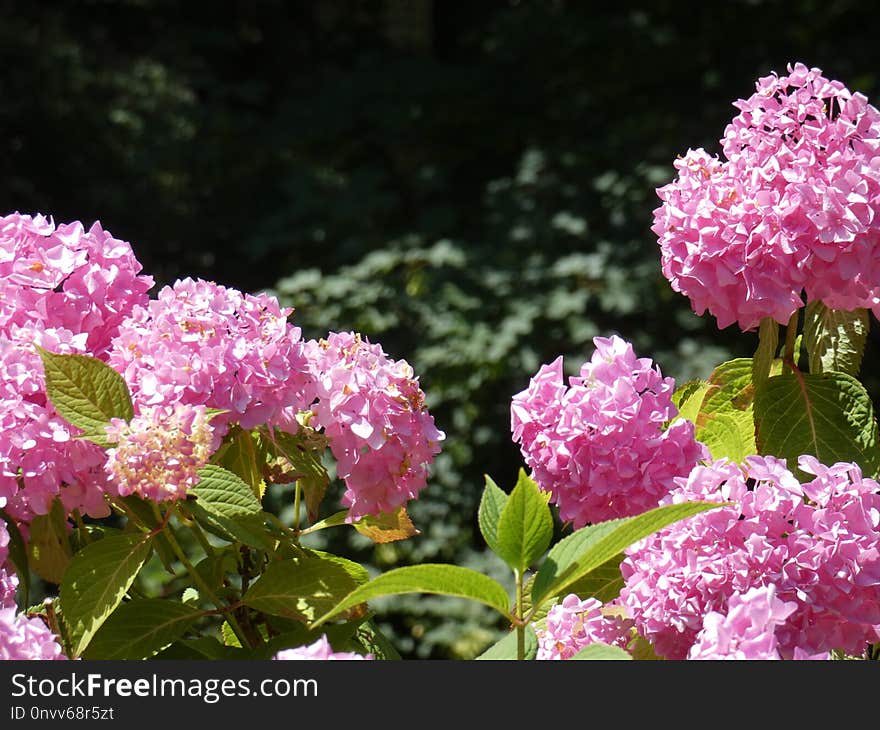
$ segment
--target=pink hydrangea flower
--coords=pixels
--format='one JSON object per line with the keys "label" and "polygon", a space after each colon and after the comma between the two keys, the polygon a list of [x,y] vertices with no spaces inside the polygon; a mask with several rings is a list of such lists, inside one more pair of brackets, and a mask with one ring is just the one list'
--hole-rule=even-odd
{"label": "pink hydrangea flower", "polygon": [[185,404],[228,410],[213,420],[219,439],[229,423],[239,423],[244,430],[274,421],[285,408],[304,409],[312,402],[313,394],[310,372],[302,351],[300,330],[286,322],[292,309],[282,309],[275,298],[265,295],[250,295],[206,281],[187,278],[161,290],[156,299],[143,306],[137,306],[121,325],[109,356],[109,363],[124,375],[136,403],[141,406]]}
{"label": "pink hydrangea flower", "polygon": [[103,450],[90,442],[74,438],[80,432],[57,413],[46,395],[42,362],[33,345],[37,344],[50,351],[64,354],[85,353],[86,334],[72,334],[69,330],[12,325],[7,334],[0,334],[0,498],[6,498],[8,512],[19,521],[28,522],[34,515],[47,513],[54,498],[58,495],[68,511],[75,509],[95,517],[107,516],[109,510],[103,496],[107,485],[102,468],[105,458]]}
{"label": "pink hydrangea flower", "polygon": [[104,357],[121,321],[134,306],[145,303],[153,279],[139,274],[141,268],[128,243],[114,238],[96,222],[87,231],[79,221],[58,226],[42,215],[31,216],[15,213],[0,218],[0,496],[9,499],[8,510],[17,520],[28,521],[36,514],[46,513],[55,496],[60,496],[67,510],[77,509],[96,518],[110,513],[104,500],[103,453],[99,447],[73,437],[79,432],[59,417],[47,399],[41,361],[34,348],[34,342],[53,352],[78,352]]}
{"label": "pink hydrangea flower", "polygon": [[211,455],[212,431],[204,406],[189,406],[178,403],[172,406],[160,406],[146,407],[128,423],[120,419],[113,419],[106,429],[109,440],[117,445],[107,451],[106,472],[122,497],[133,494],[159,502],[184,498],[188,489],[199,482],[198,472],[208,461]]}
{"label": "pink hydrangea flower", "polygon": [[780,660],[775,632],[776,627],[784,622],[798,607],[794,602],[783,602],[776,595],[776,587],[772,584],[765,586],[751,588],[744,593],[734,593],[729,597],[727,615],[712,611],[703,616],[703,627],[689,651],[687,658],[693,660]]}
{"label": "pink hydrangea flower", "polygon": [[101,356],[109,346],[119,324],[135,305],[144,304],[153,282],[151,277],[139,275],[142,267],[133,254],[130,244],[112,237],[97,221],[87,230],[79,221],[58,226],[42,215],[31,216],[14,213],[0,218],[0,333],[7,333],[13,325],[65,330],[86,336],[86,349],[95,356]]}
{"label": "pink hydrangea flower", "polygon": [[743,330],[753,329],[766,316],[784,324],[802,304],[801,293],[832,308],[849,310],[880,305],[880,155],[880,113],[864,96],[822,76],[821,71],[796,62],[784,77],[775,74],[759,79],[753,96],[733,103],[741,111],[727,126],[721,141],[726,161],[711,156],[701,149],[691,150],[675,164],[679,178],[656,191],[663,204],[655,210],[653,230],[659,239],[663,271],[674,289],[688,296],[696,313],[711,312],[722,329],[736,321]]}
{"label": "pink hydrangea flower", "polygon": [[546,627],[536,629],[538,644],[536,660],[562,660],[569,659],[589,644],[600,643],[612,645],[626,650],[633,635],[632,630],[633,622],[613,612],[603,612],[603,603],[596,598],[580,599],[576,594],[568,594],[562,601],[551,608],[546,618]]}
{"label": "pink hydrangea flower", "polygon": [[311,645],[278,651],[272,659],[277,660],[373,660],[372,654],[363,655],[353,652],[335,652],[327,639],[326,635],[323,635]]}
{"label": "pink hydrangea flower", "polygon": [[620,568],[625,582],[620,598],[640,634],[650,641],[659,655],[672,659],[685,658],[703,626],[703,617],[712,612],[729,615],[731,596],[773,584],[779,600],[796,606],[774,630],[778,651],[782,658],[822,654],[837,649],[856,655],[863,653],[867,644],[880,639],[880,484],[862,476],[859,466],[844,462],[825,467],[809,456],[799,458],[799,468],[816,477],[802,486],[781,459],[749,456],[742,468],[724,460],[695,468],[664,501],[670,503],[692,500],[732,503],[673,524],[628,549]]}
{"label": "pink hydrangea flower", "polygon": [[709,456],[706,447],[694,439],[693,423],[681,418],[664,431],[664,424],[678,414],[671,398],[675,386],[672,378],[665,378],[649,358],[637,358],[631,345],[619,337],[593,339],[596,349],[590,361],[581,366],[579,377],[570,377],[568,386],[563,382],[562,357],[541,368],[526,390],[514,396],[511,405],[511,431],[538,486],[551,493],[562,519],[571,522],[575,528],[608,519],[634,515],[658,506],[661,499],[674,487],[674,478],[687,474],[693,465]]}
{"label": "pink hydrangea flower", "polygon": [[367,515],[393,512],[415,498],[426,485],[428,470],[445,436],[436,426],[424,403],[424,395],[410,365],[404,360],[391,360],[378,344],[371,344],[357,333],[329,333],[326,339],[308,342],[307,353],[315,376],[317,397],[310,425],[324,430],[337,463],[337,474],[347,484],[342,503],[349,508],[348,522]]}
{"label": "pink hydrangea flower", "polygon": [[39,617],[29,618],[23,614],[17,614],[14,607],[0,607],[0,660],[67,660],[56,637]]}
{"label": "pink hydrangea flower", "polygon": [[[6,608],[11,606],[15,606],[15,594],[18,582],[14,573],[10,572],[7,568],[9,536],[4,520],[0,520],[0,608]],[[0,508],[4,507],[4,500],[0,497]]]}

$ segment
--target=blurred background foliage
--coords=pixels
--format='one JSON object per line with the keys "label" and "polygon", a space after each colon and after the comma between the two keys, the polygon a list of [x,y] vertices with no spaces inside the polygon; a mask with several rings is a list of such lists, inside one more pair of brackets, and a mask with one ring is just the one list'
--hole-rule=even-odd
{"label": "blurred background foliage", "polygon": [[[414,562],[455,561],[504,578],[504,568],[485,552],[474,517],[486,472],[509,490],[523,461],[509,437],[509,402],[541,364],[562,354],[571,373],[592,353],[591,337],[618,332],[680,381],[707,375],[723,358],[752,354],[756,335],[716,329],[710,317],[697,317],[660,275],[656,241],[650,230],[656,188],[672,178],[674,156],[699,145],[714,153],[735,99],[750,95],[755,79],[798,59],[876,100],[880,17],[867,3],[845,0],[736,0],[715,3],[662,0],[651,2],[351,0],[190,3],[161,0],[0,1],[0,196],[4,211],[45,212],[59,221],[95,220],[128,241],[159,286],[189,274],[250,291],[271,290],[296,310],[294,320],[308,337],[355,329],[415,367],[437,423],[448,435],[428,488],[410,510],[421,536],[379,547],[348,531],[326,531],[317,544],[360,560],[376,571]],[[376,605],[385,628],[404,657],[467,658],[479,652],[504,629],[478,606],[441,598],[401,597]],[[289,508],[287,490],[278,489],[267,497],[278,511]],[[878,394],[876,375],[865,373],[870,392]]]}

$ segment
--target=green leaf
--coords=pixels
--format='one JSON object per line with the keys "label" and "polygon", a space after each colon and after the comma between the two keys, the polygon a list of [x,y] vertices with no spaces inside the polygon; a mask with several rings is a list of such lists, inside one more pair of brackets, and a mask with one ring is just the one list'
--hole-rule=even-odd
{"label": "green leaf", "polygon": [[199,470],[199,483],[189,492],[196,497],[196,503],[212,514],[232,519],[242,516],[258,514],[262,509],[261,503],[249,485],[233,472],[216,465],[209,464]]}
{"label": "green leaf", "polygon": [[60,601],[70,636],[73,656],[78,657],[104,622],[119,605],[151,551],[151,538],[141,533],[133,533],[106,537],[87,546],[71,560],[60,586]]}
{"label": "green leaf", "polygon": [[632,660],[633,656],[618,647],[602,643],[594,643],[585,647],[569,659],[574,660]]}
{"label": "green leaf", "polygon": [[762,385],[769,378],[772,363],[776,356],[779,344],[779,324],[771,317],[766,317],[761,320],[759,330],[759,343],[752,364],[752,381],[756,387]]}
{"label": "green leaf", "polygon": [[424,564],[394,569],[377,577],[355,590],[331,610],[318,618],[311,626],[315,628],[351,607],[378,597],[411,593],[428,593],[473,599],[494,608],[504,615],[508,615],[509,596],[503,586],[487,576],[470,569],[448,564]]}
{"label": "green leaf", "polygon": [[720,364],[709,377],[709,386],[705,393],[696,422],[695,437],[709,447],[713,460],[726,457],[739,463],[748,455],[756,453],[755,447],[753,406],[754,388],[752,383],[753,363],[752,358],[739,358]]}
{"label": "green leaf", "polygon": [[838,461],[857,462],[868,476],[876,475],[880,466],[880,448],[878,444],[878,427],[874,415],[871,398],[858,380],[844,373],[828,372],[819,375],[791,372],[770,378],[758,392],[755,404],[758,452],[787,459],[791,469],[796,466],[798,456],[805,454],[814,455],[822,464],[831,464]]}
{"label": "green leaf", "polygon": [[12,564],[18,577],[22,604],[26,606],[30,604],[30,574],[27,547],[16,522],[4,509],[0,509],[0,518],[5,522],[7,531],[9,536],[8,551],[9,560]]}
{"label": "green leaf", "polygon": [[575,593],[582,599],[594,597],[606,604],[618,596],[624,585],[624,580],[620,571],[620,565],[625,555],[621,552],[570,585],[566,589],[566,593]]}
{"label": "green leaf", "polygon": [[241,643],[234,631],[228,622],[224,621],[221,627],[221,634],[224,645],[241,648]]}
{"label": "green leaf", "polygon": [[579,529],[556,544],[552,549],[536,574],[532,589],[532,606],[539,608],[546,599],[561,594],[582,578],[614,558],[628,546],[670,524],[707,510],[719,507],[719,503],[685,502],[656,508],[633,517],[611,520]]}
{"label": "green leaf", "polygon": [[44,366],[47,393],[56,410],[68,421],[86,432],[101,433],[105,424],[113,418],[120,418],[127,421],[133,417],[133,408],[128,388],[122,376],[104,362],[88,355],[72,354],[54,354],[36,345]]}
{"label": "green leaf", "polygon": [[250,486],[235,474],[217,465],[207,465],[199,471],[200,480],[197,486],[190,490],[190,494],[195,496],[195,501],[187,500],[186,507],[205,529],[231,542],[238,541],[255,548],[266,550],[273,548],[274,542],[266,532],[260,501],[256,497]]}
{"label": "green leaf", "polygon": [[485,475],[485,486],[479,507],[478,516],[478,522],[480,530],[487,544],[492,551],[498,554],[498,545],[497,532],[499,519],[508,498],[506,493],[498,487],[496,483],[487,475]]}
{"label": "green leaf", "polygon": [[180,638],[202,613],[196,608],[170,600],[157,598],[130,601],[120,605],[97,631],[83,654],[84,659],[102,659],[131,660],[149,658]]}
{"label": "green leaf", "polygon": [[358,627],[356,634],[356,638],[366,651],[371,654],[378,660],[401,660],[400,654],[386,636],[375,625],[372,621],[367,620]]}
{"label": "green leaf", "polygon": [[251,659],[249,651],[239,648],[226,646],[212,636],[202,636],[197,638],[176,641],[152,658],[158,660],[240,660]]}
{"label": "green leaf", "polygon": [[[492,646],[474,659],[478,660],[517,660],[517,632],[513,629]],[[525,653],[524,659],[533,660],[537,652],[538,642],[534,627],[528,623],[525,627],[524,638]]]}
{"label": "green leaf", "polygon": [[514,570],[521,574],[545,552],[553,536],[553,521],[548,502],[549,495],[539,489],[536,483],[527,476],[524,470],[520,469],[517,483],[507,500],[497,524],[497,537],[498,555]]}
{"label": "green leaf", "polygon": [[860,369],[869,330],[869,315],[866,309],[857,309],[853,311],[833,310],[818,301],[808,303],[805,311],[804,334],[804,343],[809,356],[809,366],[811,374],[820,374],[827,371],[842,372],[855,377]]}
{"label": "green leaf", "polygon": [[339,557],[315,553],[310,555],[271,563],[262,575],[248,590],[242,600],[244,604],[265,613],[306,621],[312,621],[330,610],[360,585],[367,582],[369,576],[362,566]]}
{"label": "green leaf", "polygon": [[684,384],[674,392],[672,400],[678,409],[678,415],[673,422],[679,418],[684,418],[696,424],[697,418],[706,393],[710,386],[707,381],[699,380],[695,380]]}
{"label": "green leaf", "polygon": [[36,516],[31,522],[29,528],[28,553],[30,569],[46,581],[57,584],[61,582],[72,555],[65,509],[60,499],[56,497],[53,501],[48,514]]}

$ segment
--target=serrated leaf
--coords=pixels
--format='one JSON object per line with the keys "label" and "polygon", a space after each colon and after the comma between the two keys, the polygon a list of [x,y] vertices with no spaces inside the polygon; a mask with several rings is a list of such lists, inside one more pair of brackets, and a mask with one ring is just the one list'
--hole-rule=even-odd
{"label": "serrated leaf", "polygon": [[29,525],[28,556],[30,569],[46,581],[57,584],[61,582],[65,571],[70,562],[72,555],[65,509],[60,499],[54,498],[48,514],[36,516]]}
{"label": "serrated leaf", "polygon": [[413,593],[426,593],[473,599],[494,608],[507,617],[509,597],[503,586],[488,576],[467,568],[444,564],[423,564],[394,569],[377,577],[352,592],[337,605],[314,622],[311,628],[316,628],[347,609],[377,597]]}
{"label": "serrated leaf", "polygon": [[258,514],[262,509],[261,503],[252,490],[239,476],[220,466],[209,464],[198,471],[199,482],[190,492],[196,499],[196,503],[211,514],[232,519],[242,516]]}
{"label": "serrated leaf", "polygon": [[311,621],[327,612],[368,579],[368,574],[362,566],[342,558],[325,554],[315,554],[271,563],[258,580],[252,584],[242,599],[244,604],[262,612],[304,621]]}
{"label": "serrated leaf", "polygon": [[0,509],[0,517],[5,523],[9,537],[8,550],[8,558],[14,568],[19,580],[19,588],[22,605],[27,606],[30,602],[30,574],[27,547],[16,522],[5,510]]}
{"label": "serrated leaf", "polygon": [[632,660],[633,656],[618,647],[602,643],[594,643],[585,647],[569,659],[574,660]]}
{"label": "serrated leaf", "polygon": [[203,612],[191,606],[165,599],[142,599],[124,603],[115,610],[97,631],[83,654],[84,659],[132,660],[149,658],[180,638]]}
{"label": "serrated leaf", "polygon": [[382,544],[402,540],[420,534],[419,530],[415,528],[404,507],[400,507],[395,513],[384,513],[376,516],[368,515],[353,524],[356,531],[378,544]]}
{"label": "serrated leaf", "polygon": [[528,477],[523,469],[520,469],[517,483],[507,499],[498,521],[497,532],[498,555],[514,570],[521,574],[541,556],[549,545],[553,535],[553,521],[548,502],[548,495],[540,490],[535,482]]}
{"label": "serrated leaf", "polygon": [[[474,659],[478,660],[517,660],[518,643],[517,632],[513,629],[492,646]],[[533,660],[537,652],[538,642],[534,627],[530,624],[526,624],[524,634],[525,660]]]}
{"label": "serrated leaf", "polygon": [[696,424],[697,418],[706,393],[710,386],[707,381],[699,380],[687,382],[673,393],[673,403],[678,407],[678,415],[673,422],[679,418],[687,419]]}
{"label": "serrated leaf", "polygon": [[739,358],[720,364],[709,377],[709,387],[706,391],[696,422],[695,438],[709,447],[713,459],[728,458],[739,463],[747,456],[755,453],[753,404],[754,392],[752,381],[753,362],[751,358]]}
{"label": "serrated leaf", "polygon": [[759,343],[752,364],[752,382],[756,387],[762,385],[769,378],[772,363],[776,356],[779,344],[779,324],[771,317],[766,317],[761,320],[758,333]]}
{"label": "serrated leaf", "polygon": [[224,621],[221,627],[221,634],[224,645],[234,647],[242,648],[241,643],[234,631],[228,622]]}
{"label": "serrated leaf", "polygon": [[498,487],[496,483],[487,475],[485,475],[485,486],[479,507],[478,516],[478,522],[480,530],[489,548],[497,554],[498,550],[497,528],[500,517],[508,498],[506,493]]}
{"label": "serrated leaf", "polygon": [[833,310],[818,301],[813,301],[806,306],[803,338],[809,357],[810,374],[820,374],[827,371],[837,371],[853,376],[857,375],[860,369],[869,330],[869,316],[866,309],[857,309],[853,311]]}
{"label": "serrated leaf", "polygon": [[58,413],[68,421],[87,433],[100,433],[104,425],[114,418],[120,418],[127,421],[133,417],[133,408],[128,388],[123,377],[107,364],[91,356],[78,354],[54,354],[36,345],[44,367],[47,394]]}
{"label": "serrated leaf", "polygon": [[722,506],[717,503],[685,502],[656,508],[633,517],[611,520],[582,528],[555,544],[536,574],[532,589],[532,606],[539,607],[546,599],[566,592],[572,585],[612,559],[630,545],[668,525],[704,511]]}
{"label": "serrated leaf", "polygon": [[839,461],[858,463],[867,475],[874,476],[880,467],[880,448],[878,444],[878,429],[870,396],[858,380],[844,373],[828,372],[818,375],[795,372],[772,377],[757,393],[755,408],[758,452],[787,459],[790,468],[796,468],[798,455],[814,455],[821,463],[829,465]]}
{"label": "serrated leaf", "polygon": [[266,532],[260,503],[249,485],[235,474],[217,465],[208,465],[199,470],[200,481],[189,493],[195,497],[195,501],[187,500],[186,507],[206,530],[231,542],[238,541],[258,549],[269,550],[275,543]]}
{"label": "serrated leaf", "polygon": [[119,605],[151,551],[151,537],[138,533],[111,536],[90,544],[73,557],[60,584],[60,602],[70,637],[74,657],[79,656],[104,622]]}

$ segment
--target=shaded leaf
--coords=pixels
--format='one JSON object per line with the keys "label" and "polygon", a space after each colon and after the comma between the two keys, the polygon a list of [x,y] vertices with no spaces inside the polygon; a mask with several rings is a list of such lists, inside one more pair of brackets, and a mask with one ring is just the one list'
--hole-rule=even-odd
{"label": "shaded leaf", "polygon": [[479,528],[487,544],[492,551],[498,554],[498,545],[497,534],[498,522],[507,500],[507,495],[489,476],[485,474],[485,486],[479,506],[478,517]]}
{"label": "shaded leaf", "polygon": [[84,659],[108,659],[131,660],[151,657],[181,637],[202,613],[196,608],[170,600],[157,598],[130,601],[119,606],[99,628],[83,654]]}
{"label": "shaded leaf", "polygon": [[847,311],[830,309],[819,301],[813,301],[808,304],[805,310],[803,341],[809,356],[809,367],[811,374],[820,374],[827,371],[842,372],[855,377],[860,369],[869,330],[869,315],[866,309]]}
{"label": "shaded leaf", "polygon": [[49,513],[36,516],[29,525],[28,555],[30,569],[45,580],[56,584],[60,583],[72,556],[66,511],[60,499],[56,497],[52,503]]}

